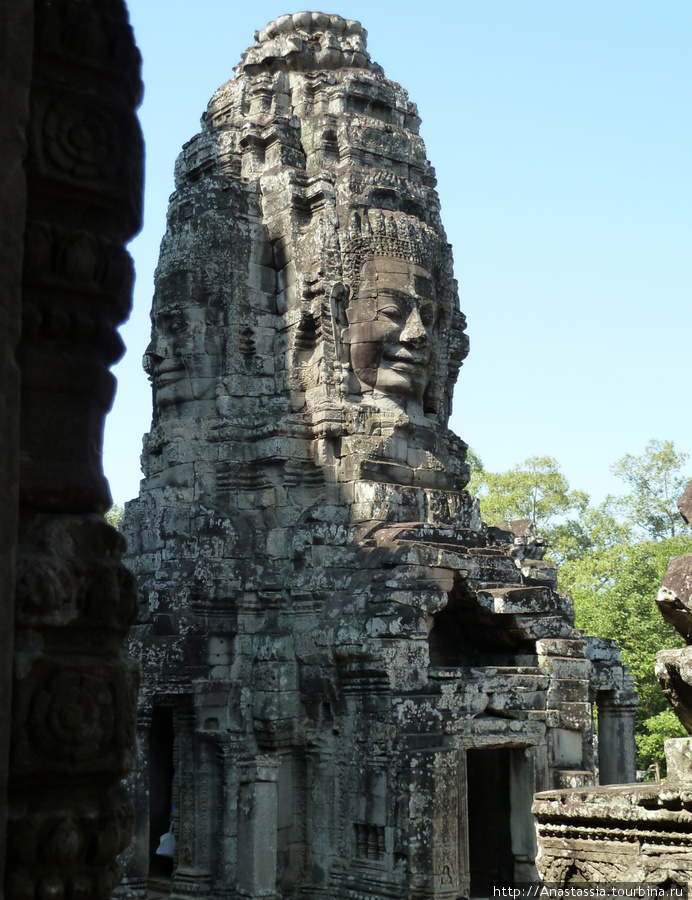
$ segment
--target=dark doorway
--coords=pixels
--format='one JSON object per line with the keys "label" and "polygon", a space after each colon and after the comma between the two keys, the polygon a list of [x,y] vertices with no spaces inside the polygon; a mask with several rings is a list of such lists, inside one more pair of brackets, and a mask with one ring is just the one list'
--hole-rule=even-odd
{"label": "dark doorway", "polygon": [[510,816],[510,749],[500,749],[467,750],[467,779],[470,889],[471,897],[490,896],[492,884],[514,885],[514,860],[512,852]]}
{"label": "dark doorway", "polygon": [[161,836],[169,830],[172,810],[172,784],[174,773],[173,755],[174,739],[173,714],[172,707],[154,707],[153,711],[149,745],[150,785],[150,835],[149,876],[154,877],[170,877],[173,869],[173,859],[156,854]]}

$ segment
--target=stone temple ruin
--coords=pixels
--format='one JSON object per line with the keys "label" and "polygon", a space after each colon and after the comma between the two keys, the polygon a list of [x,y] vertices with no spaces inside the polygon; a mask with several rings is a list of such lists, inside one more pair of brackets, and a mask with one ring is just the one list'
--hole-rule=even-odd
{"label": "stone temple ruin", "polygon": [[485,891],[490,882],[535,879],[536,840],[530,805],[535,791],[593,784],[592,705],[599,707],[601,783],[633,780],[635,694],[613,644],[583,637],[527,522],[487,528],[467,491],[466,444],[447,429],[455,380],[468,346],[432,169],[426,157],[415,104],[369,58],[361,25],[335,16],[307,12],[280,18],[258,33],[231,80],[214,93],[197,134],[180,154],[156,279],[152,340],[144,360],[153,382],[154,418],[144,444],[142,493],[126,510],[129,564],[140,582],[140,609],[130,648],[143,667],[138,727],[141,761],[129,784],[136,808],[136,839],[124,857],[123,896],[144,897],[149,876],[171,874],[154,850],[172,815],[178,844],[172,868],[172,896],[449,899]]}

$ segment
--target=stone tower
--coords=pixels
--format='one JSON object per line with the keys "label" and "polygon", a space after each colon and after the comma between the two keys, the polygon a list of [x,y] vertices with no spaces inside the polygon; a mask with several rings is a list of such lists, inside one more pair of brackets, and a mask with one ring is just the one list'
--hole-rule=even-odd
{"label": "stone tower", "polygon": [[633,776],[633,755],[617,756],[618,733],[632,733],[633,686],[613,647],[584,639],[527,522],[487,529],[467,486],[466,444],[447,429],[454,383],[468,347],[431,167],[420,135],[417,108],[367,55],[363,27],[337,16],[306,12],[280,18],[258,33],[231,80],[214,93],[197,134],[181,152],[156,279],[152,340],[144,361],[153,383],[154,419],[144,447],[145,480],[126,513],[129,561],[141,585],[141,608],[131,647],[142,663],[139,770],[132,783],[139,817],[123,893],[143,896],[147,877],[166,866],[153,852],[173,810],[177,849],[173,865],[173,896],[453,899],[497,880],[528,879],[534,872],[535,843],[530,808],[534,790],[593,781],[592,702],[599,700],[602,720],[602,763],[612,780]]}

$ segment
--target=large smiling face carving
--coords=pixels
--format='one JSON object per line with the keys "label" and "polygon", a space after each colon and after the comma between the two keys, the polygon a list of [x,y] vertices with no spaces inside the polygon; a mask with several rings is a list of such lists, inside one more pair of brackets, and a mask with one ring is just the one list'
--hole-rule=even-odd
{"label": "large smiling face carving", "polygon": [[435,287],[429,272],[421,266],[395,257],[378,257],[362,265],[359,287],[346,312],[348,326],[343,331],[343,341],[349,346],[351,367],[364,391],[372,390],[421,402],[433,369],[434,353],[434,333],[438,312]]}
{"label": "large smiling face carving", "polygon": [[216,346],[216,334],[220,319],[219,310],[210,308],[164,308],[156,312],[154,319],[154,336],[145,353],[144,367],[152,380],[157,408],[163,408],[183,403],[213,398],[219,372],[219,352]]}

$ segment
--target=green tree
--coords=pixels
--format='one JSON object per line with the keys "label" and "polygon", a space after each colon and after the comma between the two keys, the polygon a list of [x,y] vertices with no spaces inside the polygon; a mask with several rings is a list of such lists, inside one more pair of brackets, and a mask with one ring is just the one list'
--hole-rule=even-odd
{"label": "green tree", "polygon": [[647,772],[657,766],[659,774],[663,767],[665,759],[664,744],[666,739],[689,736],[672,709],[668,707],[645,721],[640,726],[637,730],[636,738],[638,755],[638,765]]}
{"label": "green tree", "polygon": [[630,543],[633,539],[633,530],[630,524],[621,520],[617,514],[617,499],[609,496],[598,507],[588,506],[581,511],[578,519],[569,519],[552,527],[550,538],[551,549],[549,555],[559,563],[581,559],[587,556],[602,557],[607,551]]}
{"label": "green tree", "polygon": [[568,481],[560,470],[556,460],[547,456],[533,456],[504,473],[494,473],[484,470],[481,463],[474,468],[472,480],[481,501],[481,511],[483,519],[491,524],[519,519],[532,519],[537,531],[550,539],[554,525],[554,520],[576,514],[582,515],[588,506],[589,497],[584,492],[571,490]]}
{"label": "green tree", "polygon": [[116,504],[113,504],[109,510],[105,514],[106,521],[113,527],[119,530],[121,525],[124,514],[124,508]]}
{"label": "green tree", "polygon": [[602,548],[581,558],[565,562],[560,569],[560,587],[571,595],[575,605],[576,625],[590,634],[617,640],[620,650],[636,681],[640,700],[638,716],[641,723],[666,709],[667,705],[654,674],[655,655],[658,650],[682,646],[684,642],[674,628],[663,619],[655,603],[655,598],[671,557],[692,552],[692,537],[678,536],[661,541],[645,541]]}
{"label": "green tree", "polygon": [[654,540],[671,537],[681,533],[687,528],[677,509],[677,501],[689,479],[682,471],[690,455],[676,452],[672,441],[651,440],[647,444],[643,453],[639,457],[628,453],[612,466],[612,472],[630,486],[631,492],[620,500],[621,509],[627,520],[635,527]]}
{"label": "green tree", "polygon": [[477,496],[482,489],[485,472],[484,466],[481,459],[471,447],[467,447],[466,460],[470,468],[470,480],[467,489],[473,496]]}

